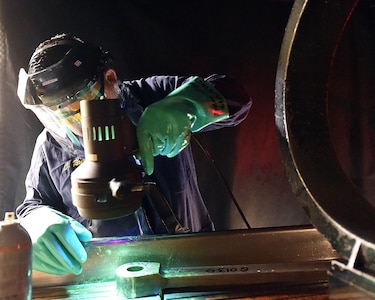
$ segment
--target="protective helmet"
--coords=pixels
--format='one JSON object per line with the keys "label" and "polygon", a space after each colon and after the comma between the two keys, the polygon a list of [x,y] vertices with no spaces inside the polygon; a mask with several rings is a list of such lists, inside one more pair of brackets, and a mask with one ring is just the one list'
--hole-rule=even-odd
{"label": "protective helmet", "polygon": [[29,63],[29,69],[27,81],[27,87],[24,99],[21,99],[25,105],[35,105],[42,104],[49,107],[59,106],[66,101],[73,100],[76,93],[85,88],[90,81],[96,80],[107,64],[111,61],[111,57],[108,52],[104,52],[101,48],[84,42],[78,38],[70,35],[62,34],[54,37],[39,45],[32,56]]}
{"label": "protective helmet", "polygon": [[[86,94],[102,76],[103,72],[108,64],[112,59],[108,52],[104,52],[101,48],[84,42],[80,39],[70,35],[62,34],[54,37],[42,43],[37,47],[30,60],[28,73],[22,68],[19,73],[18,96],[25,107],[32,110],[47,129],[63,138],[67,135],[72,134],[63,122],[66,117],[62,118],[62,110],[78,100],[83,99],[82,96]],[[79,116],[79,105],[78,109],[75,113]],[[79,117],[76,125],[79,127]]]}

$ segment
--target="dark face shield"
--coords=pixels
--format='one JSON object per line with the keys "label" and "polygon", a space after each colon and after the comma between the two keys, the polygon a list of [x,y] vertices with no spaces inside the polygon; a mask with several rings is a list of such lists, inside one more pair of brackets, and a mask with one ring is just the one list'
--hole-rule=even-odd
{"label": "dark face shield", "polygon": [[37,105],[42,104],[48,107],[58,107],[67,102],[74,102],[76,99],[76,94],[87,86],[90,81],[96,81],[98,73],[100,73],[99,67],[101,63],[103,54],[100,48],[88,46],[84,44],[81,46],[77,46],[68,51],[64,57],[56,63],[38,72],[31,74],[27,74],[24,70],[20,69],[18,91],[21,102],[25,105]]}
{"label": "dark face shield", "polygon": [[[65,138],[66,134],[66,127],[78,136],[82,136],[80,108],[80,100],[89,100],[98,99],[104,96],[100,90],[101,86],[99,82],[90,81],[85,87],[74,95],[69,97],[69,99],[65,98],[59,98],[51,101],[48,103],[59,103],[53,106],[48,106],[39,101],[39,104],[29,104],[23,103],[24,107],[33,111],[45,127],[62,138]],[[21,82],[29,80],[26,72],[22,69],[19,76],[19,87]],[[28,87],[17,92],[20,99],[25,99],[21,92],[28,89]],[[28,86],[34,87],[29,82]]]}
{"label": "dark face shield", "polygon": [[83,45],[72,48],[59,62],[39,72],[32,74],[27,74],[24,69],[20,69],[17,94],[22,104],[27,108],[32,110],[47,129],[52,132],[63,138],[66,136],[66,126],[77,135],[82,135],[79,108],[79,101],[83,99],[89,100],[93,99],[97,99],[104,95],[99,92],[100,84],[96,81],[97,76],[100,71],[99,67],[103,57],[103,53],[99,48]]}

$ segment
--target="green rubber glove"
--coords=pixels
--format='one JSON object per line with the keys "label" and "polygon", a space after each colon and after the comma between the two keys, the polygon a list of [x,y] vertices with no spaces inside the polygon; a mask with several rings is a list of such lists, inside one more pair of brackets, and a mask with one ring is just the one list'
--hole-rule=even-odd
{"label": "green rubber glove", "polygon": [[63,275],[67,273],[71,273],[76,275],[82,273],[82,268],[81,264],[87,260],[87,254],[81,242],[87,242],[92,238],[92,234],[81,224],[72,218],[61,213],[47,206],[42,207],[34,210],[28,215],[20,220],[21,224],[27,231],[31,237],[32,243],[33,269],[46,273],[58,275]]}
{"label": "green rubber glove", "polygon": [[176,89],[163,99],[147,107],[141,117],[137,130],[137,136],[139,148],[138,158],[141,159],[145,172],[149,175],[153,173],[154,165],[154,156],[161,155],[169,157],[174,157],[184,149],[189,144],[191,132],[196,132],[208,125],[225,119],[229,117],[228,109],[226,100],[212,84],[196,76]]}

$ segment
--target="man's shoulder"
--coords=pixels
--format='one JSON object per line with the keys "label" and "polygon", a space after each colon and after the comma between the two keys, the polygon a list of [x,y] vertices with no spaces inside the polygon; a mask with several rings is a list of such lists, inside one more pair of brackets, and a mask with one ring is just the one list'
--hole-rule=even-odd
{"label": "man's shoulder", "polygon": [[40,133],[37,138],[37,143],[40,145],[54,145],[59,146],[59,144],[56,140],[51,132],[44,128]]}
{"label": "man's shoulder", "polygon": [[79,149],[75,147],[71,140],[67,137],[61,137],[57,136],[46,129],[42,129],[44,130],[38,135],[36,142],[36,147],[40,148],[41,151],[42,149],[46,152],[59,153],[66,153],[66,154],[70,153],[71,155],[75,155],[80,152],[83,152],[83,148]]}

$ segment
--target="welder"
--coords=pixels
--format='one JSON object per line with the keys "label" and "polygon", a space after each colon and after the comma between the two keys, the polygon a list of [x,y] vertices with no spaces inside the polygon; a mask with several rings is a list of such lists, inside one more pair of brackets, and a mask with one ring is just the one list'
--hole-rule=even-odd
{"label": "welder", "polygon": [[23,105],[34,112],[45,128],[37,138],[29,170],[26,179],[26,198],[17,209],[17,214],[33,241],[33,268],[46,273],[62,275],[67,273],[78,274],[83,270],[81,264],[88,258],[83,245],[93,237],[123,236],[167,233],[160,218],[147,200],[131,214],[111,219],[91,219],[81,216],[72,201],[71,173],[85,160],[84,143],[81,123],[80,100],[119,99],[121,104],[118,109],[124,110],[135,128],[138,148],[133,158],[143,168],[145,177],[150,177],[157,185],[172,211],[186,232],[205,232],[214,230],[214,226],[199,191],[190,142],[191,133],[237,125],[246,118],[252,103],[244,89],[235,79],[220,75],[212,75],[206,78],[195,76],[154,76],[137,80],[120,81],[116,73],[112,56],[101,48],[69,34],[59,34],[40,44],[31,56],[28,71],[20,69],[18,95]]}

